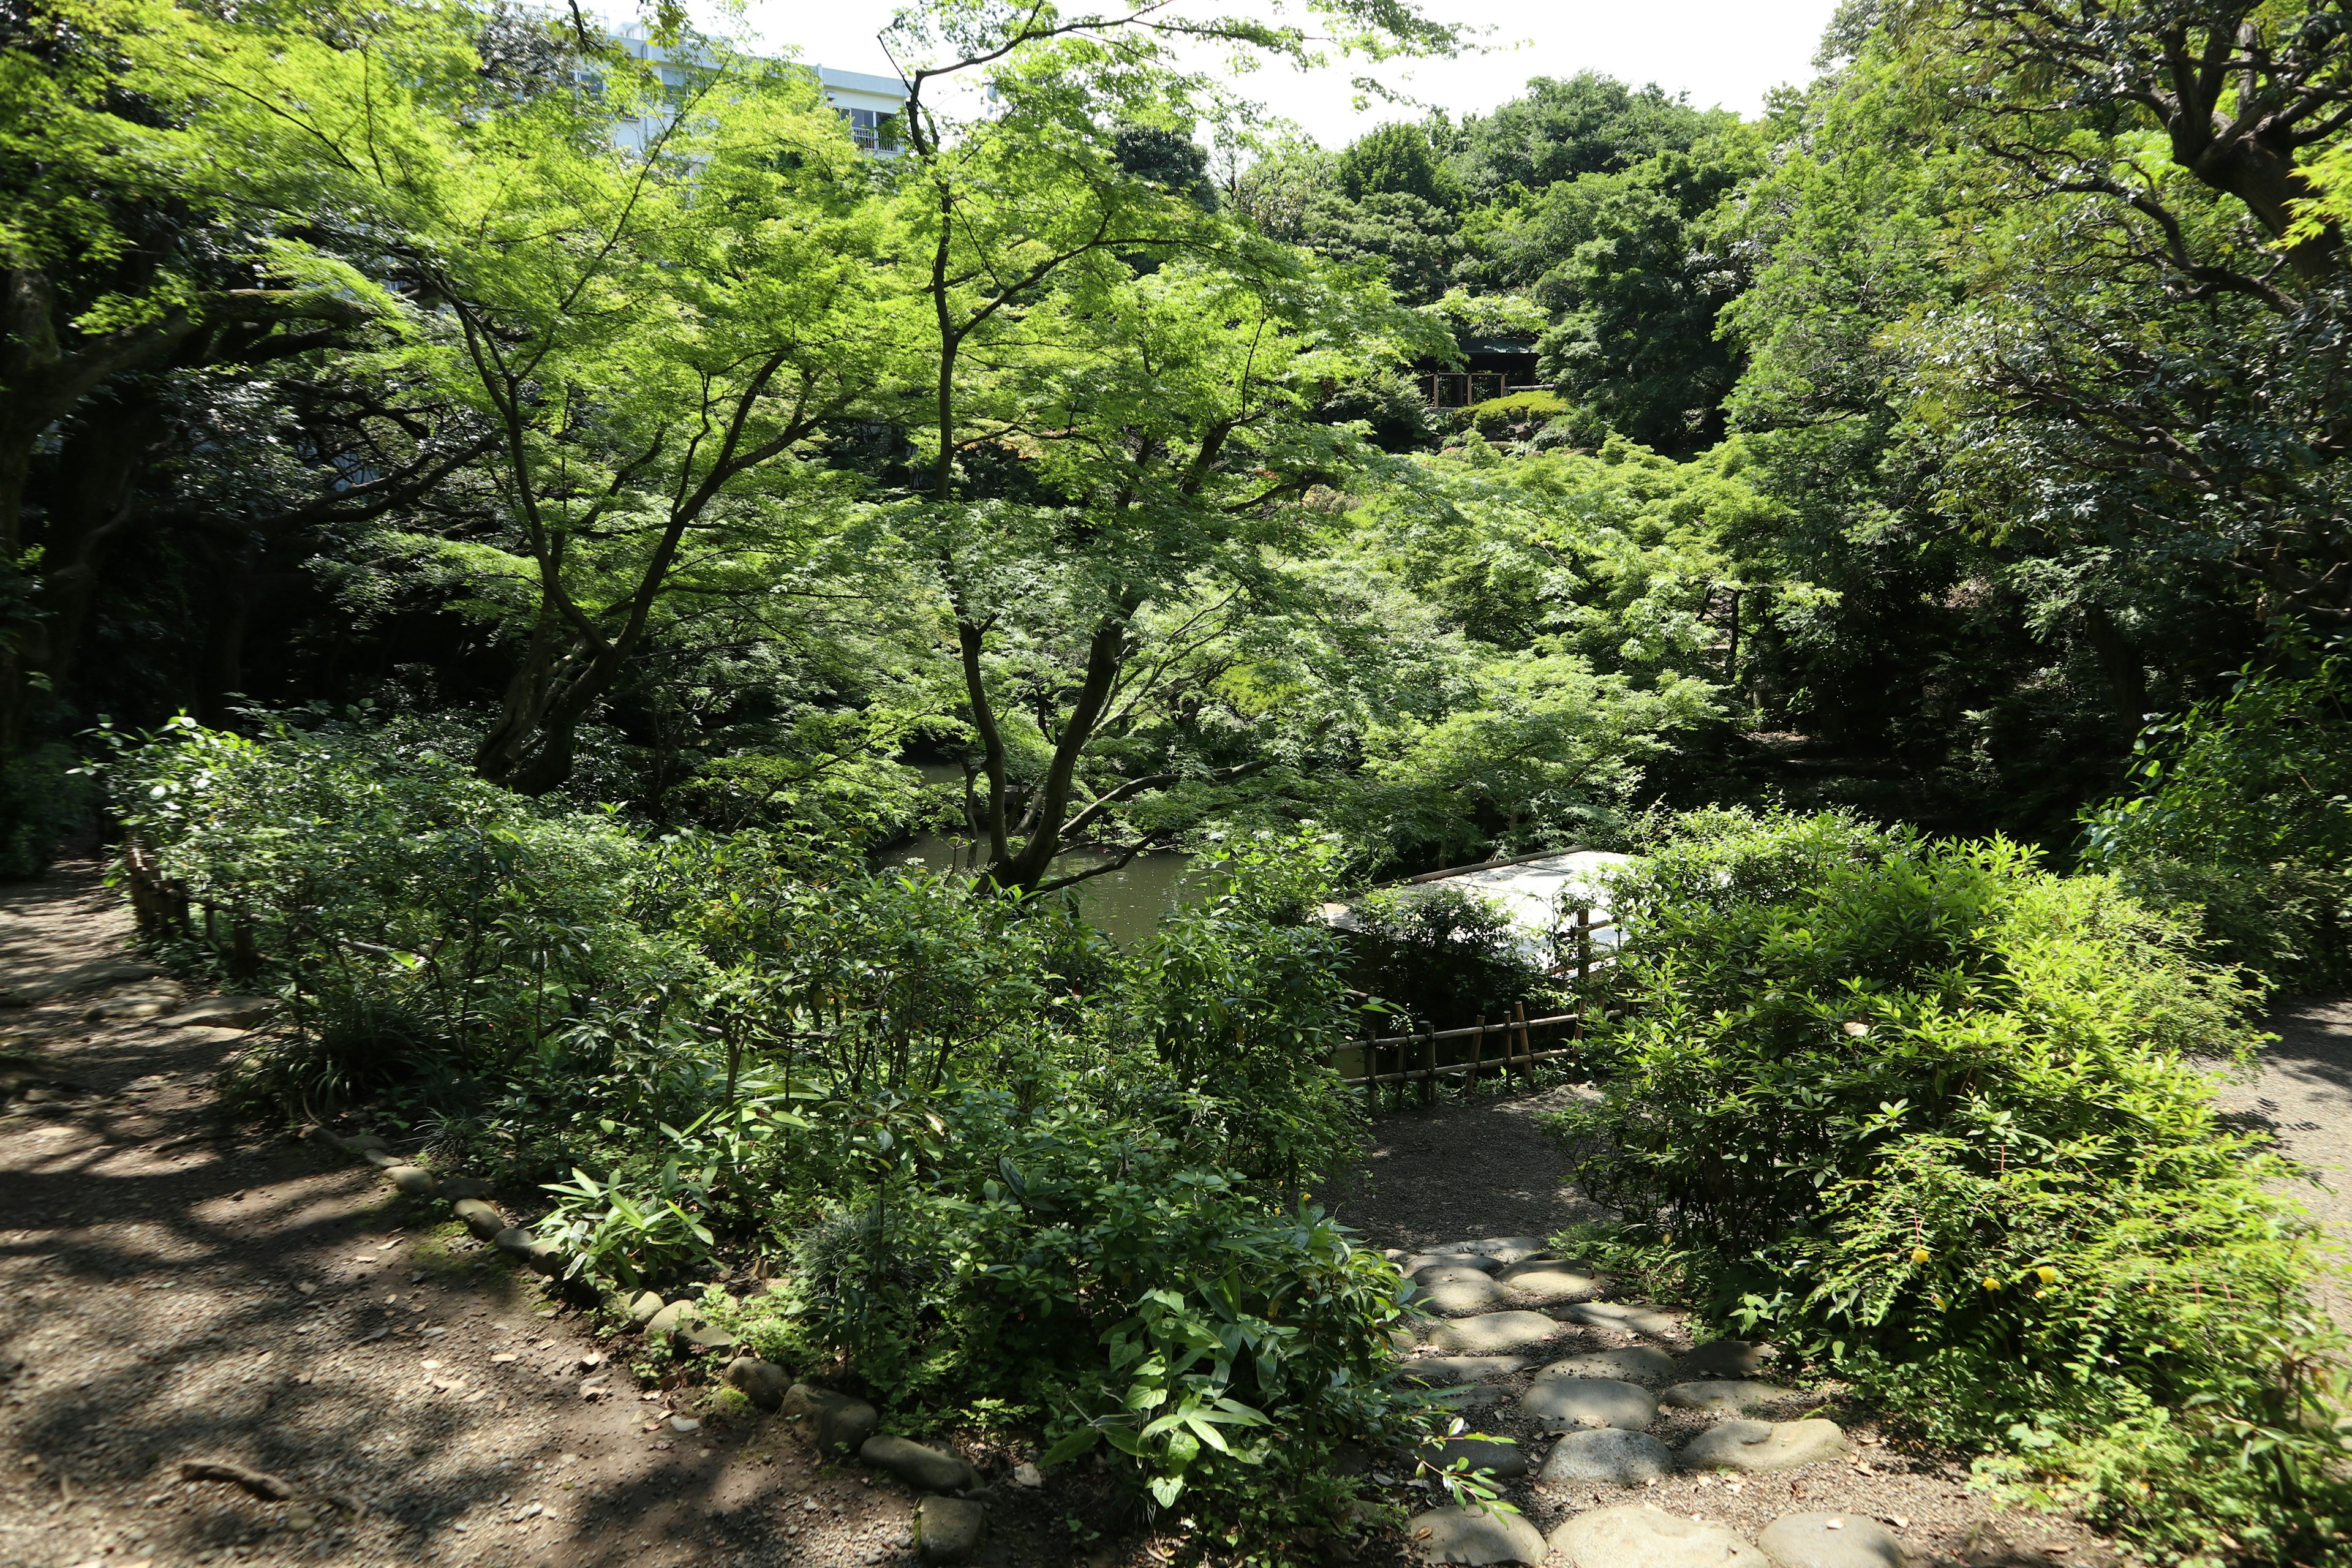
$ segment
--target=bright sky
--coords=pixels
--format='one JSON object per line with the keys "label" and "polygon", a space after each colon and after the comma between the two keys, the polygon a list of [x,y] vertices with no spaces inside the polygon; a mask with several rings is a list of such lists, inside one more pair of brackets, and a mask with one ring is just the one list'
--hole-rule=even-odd
{"label": "bright sky", "polygon": [[[1486,110],[1517,95],[1531,75],[1563,77],[1586,68],[1685,94],[1698,107],[1720,106],[1753,116],[1772,87],[1810,79],[1810,62],[1837,0],[1426,0],[1426,13],[1445,21],[1493,27],[1486,54],[1389,68],[1382,79],[1425,102],[1455,113]],[[747,0],[747,19],[766,46],[792,46],[802,61],[885,75],[891,69],[874,37],[903,0]],[[1289,69],[1263,69],[1243,85],[1249,95],[1299,123],[1328,146],[1339,145],[1382,121],[1415,117],[1412,110],[1380,107],[1360,113],[1350,107],[1349,69],[1345,64],[1304,78]],[[1250,0],[1226,0],[1217,10],[1243,10]]]}

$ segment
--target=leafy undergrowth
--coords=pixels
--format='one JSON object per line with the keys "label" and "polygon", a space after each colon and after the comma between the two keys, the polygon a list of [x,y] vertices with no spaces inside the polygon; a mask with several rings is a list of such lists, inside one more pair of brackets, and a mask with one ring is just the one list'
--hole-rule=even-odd
{"label": "leafy undergrowth", "polygon": [[[1358,1110],[1324,1061],[1350,1014],[1339,939],[1303,918],[1323,897],[1337,850],[1316,837],[1241,838],[1210,861],[1211,893],[1129,954],[1085,927],[1067,906],[899,868],[887,874],[762,835],[648,837],[609,815],[564,813],[478,782],[433,751],[329,731],[245,740],[184,723],[121,756],[110,781],[135,845],[133,890],[153,939],[284,994],[291,1025],[236,1065],[230,1092],[251,1116],[352,1115],[425,1136],[433,1159],[550,1194],[540,1230],[575,1260],[573,1287],[618,1296],[698,1288],[745,1340],[793,1372],[870,1394],[901,1430],[1020,1426],[1055,1461],[1101,1454],[1138,1522],[1164,1510],[1230,1556],[1291,1561],[1364,1518],[1342,1450],[1409,1445],[1438,1422],[1423,1398],[1390,1386],[1403,1287],[1393,1270],[1297,1194],[1354,1144]],[[774,1285],[734,1301],[716,1285],[758,1278]]]}
{"label": "leafy undergrowth", "polygon": [[2346,1341],[2307,1295],[2323,1263],[2308,1217],[2275,1189],[2299,1173],[2261,1142],[2217,1120],[2210,1075],[2215,1059],[2242,1061],[2258,1038],[2247,1021],[2259,994],[2240,972],[2207,963],[2179,923],[2137,905],[2104,877],[2057,878],[2010,843],[1942,844],[1840,816],[1765,819],[1727,811],[1686,817],[1613,890],[1633,940],[1622,973],[1627,1016],[1594,1046],[1608,1076],[1606,1097],[1553,1121],[1581,1154],[1586,1190],[1626,1216],[1601,1243],[1734,1331],[1767,1336],[1850,1382],[1929,1436],[1977,1451],[1979,1476],[2032,1500],[2069,1504],[2165,1553],[2307,1562],[2344,1559],[2352,1514],[2341,1407]]}

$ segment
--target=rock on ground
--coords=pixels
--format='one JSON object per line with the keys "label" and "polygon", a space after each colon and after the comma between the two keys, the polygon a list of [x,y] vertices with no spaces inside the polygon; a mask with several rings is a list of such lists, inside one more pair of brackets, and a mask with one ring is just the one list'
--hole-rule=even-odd
{"label": "rock on ground", "polygon": [[1421,1357],[1405,1363],[1402,1374],[1402,1380],[1432,1386],[1455,1385],[1507,1376],[1523,1369],[1528,1363],[1525,1358],[1514,1356],[1440,1356]]}
{"label": "rock on ground", "polygon": [[1441,1351],[1475,1354],[1506,1354],[1543,1342],[1560,1332],[1560,1324],[1553,1319],[1533,1311],[1517,1310],[1484,1314],[1440,1323],[1429,1333],[1428,1344]]}
{"label": "rock on ground", "polygon": [[1549,1549],[1543,1536],[1522,1514],[1450,1507],[1425,1512],[1410,1520],[1405,1530],[1408,1543],[1427,1563],[1457,1564],[1544,1563]]}
{"label": "rock on ground", "polygon": [[1635,1384],[1612,1379],[1557,1378],[1535,1383],[1520,1399],[1520,1411],[1548,1431],[1607,1426],[1637,1431],[1646,1427],[1657,1417],[1655,1398]]}
{"label": "rock on ground", "polygon": [[1412,1303],[1415,1307],[1445,1313],[1483,1313],[1511,1300],[1507,1291],[1486,1275],[1474,1270],[1444,1271],[1463,1276],[1423,1284],[1417,1290]]}
{"label": "rock on ground", "polygon": [[974,1489],[979,1484],[979,1476],[966,1460],[899,1436],[879,1436],[866,1439],[857,1451],[864,1463],[887,1472],[920,1490],[936,1493],[954,1493]]}
{"label": "rock on ground", "polygon": [[1546,1300],[1560,1297],[1588,1295],[1601,1289],[1602,1281],[1596,1277],[1553,1263],[1536,1261],[1517,1265],[1498,1276],[1508,1289],[1523,1297]]}
{"label": "rock on ground", "polygon": [[1724,1339],[1699,1344],[1679,1359],[1685,1374],[1695,1379],[1753,1377],[1764,1371],[1776,1352],[1769,1345]]}
{"label": "rock on ground", "polygon": [[1708,1380],[1677,1384],[1664,1390],[1658,1397],[1662,1406],[1729,1415],[1744,1415],[1774,1402],[1792,1397],[1791,1391],[1764,1383],[1749,1381]]}
{"label": "rock on ground", "polygon": [[1851,1514],[1809,1512],[1781,1516],[1759,1533],[1757,1543],[1779,1568],[1906,1568],[1906,1555],[1899,1541],[1874,1520]]}
{"label": "rock on ground", "polygon": [[1687,1469],[1727,1468],[1753,1473],[1795,1468],[1843,1456],[1850,1451],[1841,1429],[1828,1419],[1816,1418],[1785,1423],[1738,1420],[1726,1421],[1696,1436],[1682,1448],[1681,1461]]}
{"label": "rock on ground", "polygon": [[1397,1264],[1400,1273],[1416,1278],[1423,1269],[1442,1267],[1464,1268],[1492,1275],[1505,1267],[1498,1259],[1479,1254],[1423,1252],[1404,1256]]}
{"label": "rock on ground", "polygon": [[1676,1369],[1673,1359],[1663,1352],[1648,1346],[1633,1346],[1565,1358],[1547,1365],[1535,1374],[1538,1381],[1562,1377],[1617,1379],[1630,1381],[1663,1380],[1673,1375]]}
{"label": "rock on ground", "polygon": [[1769,1558],[1727,1526],[1668,1514],[1652,1505],[1639,1504],[1592,1510],[1574,1516],[1551,1532],[1549,1547],[1572,1568],[1773,1568]]}
{"label": "rock on ground", "polygon": [[1539,1482],[1549,1485],[1597,1484],[1636,1486],[1674,1474],[1675,1467],[1674,1455],[1664,1443],[1646,1433],[1612,1428],[1571,1432],[1559,1438],[1537,1474]]}
{"label": "rock on ground", "polygon": [[986,1519],[982,1506],[976,1501],[929,1495],[919,1502],[915,1516],[915,1545],[924,1563],[953,1563],[964,1560],[976,1552],[985,1533]]}
{"label": "rock on ground", "polygon": [[724,1373],[726,1382],[743,1394],[756,1408],[771,1412],[779,1410],[790,1384],[789,1376],[782,1368],[753,1356],[743,1355],[730,1363]]}
{"label": "rock on ground", "polygon": [[814,1438],[820,1451],[828,1454],[856,1452],[877,1433],[878,1414],[873,1405],[835,1393],[812,1391],[809,1403]]}
{"label": "rock on ground", "polygon": [[1685,1320],[1682,1314],[1670,1313],[1645,1303],[1585,1302],[1565,1308],[1565,1316],[1571,1321],[1591,1326],[1613,1329],[1654,1337],[1671,1336],[1681,1332]]}

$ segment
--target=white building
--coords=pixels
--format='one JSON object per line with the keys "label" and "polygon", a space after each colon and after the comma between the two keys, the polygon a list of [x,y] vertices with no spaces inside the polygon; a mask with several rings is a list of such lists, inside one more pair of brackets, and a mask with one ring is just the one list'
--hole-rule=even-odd
{"label": "white building", "polygon": [[[908,88],[898,79],[806,66],[818,80],[828,100],[846,122],[857,145],[882,157],[896,157],[900,148],[895,127],[908,99]],[[667,47],[650,39],[645,24],[632,21],[614,29],[612,35],[634,58],[655,62],[664,88],[679,90],[688,84],[683,66],[667,63],[672,58]],[[643,151],[673,119],[673,113],[665,108],[642,116],[616,121],[612,136],[616,145],[630,151]]]}

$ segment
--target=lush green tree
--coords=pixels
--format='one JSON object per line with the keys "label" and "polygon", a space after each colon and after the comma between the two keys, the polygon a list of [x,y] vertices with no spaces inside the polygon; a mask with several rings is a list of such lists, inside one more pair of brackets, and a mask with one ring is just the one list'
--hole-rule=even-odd
{"label": "lush green tree", "polygon": [[[1412,356],[1430,330],[1381,295],[1125,169],[1097,128],[1108,122],[1188,123],[1213,100],[1208,82],[1168,68],[1151,16],[1054,18],[979,4],[907,14],[898,28],[916,68],[899,211],[910,250],[928,258],[929,482],[897,526],[936,578],[953,642],[983,794],[970,804],[989,878],[1004,887],[1040,888],[1064,847],[1125,827],[1141,797],[1262,773],[1272,757],[1219,762],[1191,744],[1135,745],[1131,731],[1216,674],[1214,649],[1237,626],[1282,613],[1291,586],[1268,560],[1300,534],[1302,495],[1340,478],[1370,455],[1353,434],[1311,417],[1321,383]],[[936,80],[981,69],[992,94],[986,118],[956,121],[926,92]],[[1251,22],[1215,23],[1233,42],[1281,54],[1297,42]],[[1421,47],[1428,39],[1377,15],[1381,36]],[[1144,842],[1122,830],[1112,838],[1123,857]]]}
{"label": "lush green tree", "polygon": [[1461,207],[1465,194],[1460,178],[1444,161],[1423,125],[1391,122],[1365,134],[1339,154],[1333,163],[1338,186],[1349,201],[1360,202],[1374,195],[1406,195],[1449,213]]}
{"label": "lush green tree", "polygon": [[[199,76],[219,100],[224,142],[246,161],[302,170],[310,206],[376,235],[416,288],[402,308],[409,342],[392,361],[422,369],[494,431],[496,513],[477,530],[413,538],[411,550],[460,577],[477,613],[495,616],[509,637],[514,673],[475,761],[486,778],[540,794],[570,776],[580,726],[622,679],[647,638],[679,600],[771,591],[778,545],[826,518],[834,481],[802,449],[829,422],[887,393],[898,366],[886,324],[882,212],[861,159],[806,74],[732,56],[713,40],[688,44],[687,85],[665,98],[659,79],[610,48],[594,62],[595,81],[516,100],[482,102],[470,34],[441,13],[395,13],[324,43],[257,26],[229,29]],[[608,127],[629,109],[654,110],[661,127],[640,151],[615,145]]]}
{"label": "lush green tree", "polygon": [[1698,110],[1654,84],[1637,88],[1597,72],[1584,71],[1564,79],[1543,77],[1529,79],[1526,96],[1505,103],[1488,114],[1465,116],[1451,139],[1450,158],[1473,194],[1491,199],[1516,186],[1532,192],[1584,175],[1622,171],[1666,151],[1688,151],[1705,135],[1735,125],[1738,117],[1722,110]]}
{"label": "lush green tree", "polygon": [[1711,143],[1698,155],[1670,152],[1618,175],[1589,176],[1547,194],[1575,212],[1559,228],[1586,235],[1541,275],[1534,291],[1560,316],[1541,343],[1541,364],[1561,390],[1636,442],[1685,454],[1711,446],[1725,433],[1724,405],[1740,371],[1736,353],[1717,331],[1717,316],[1746,284],[1744,258],[1706,241],[1706,219],[1752,168],[1742,142]]}

